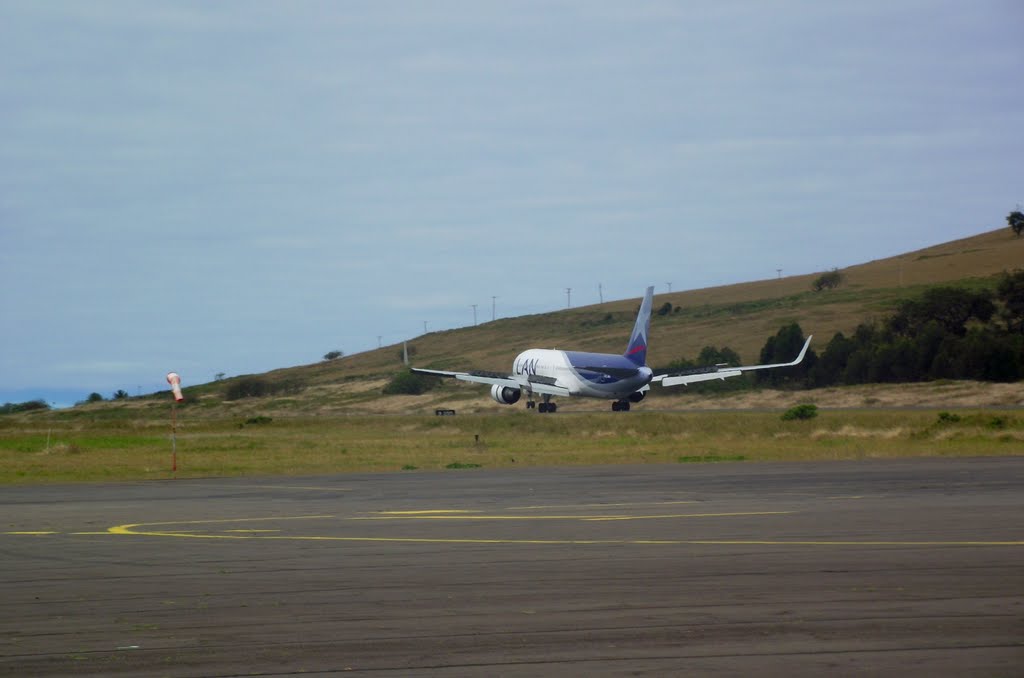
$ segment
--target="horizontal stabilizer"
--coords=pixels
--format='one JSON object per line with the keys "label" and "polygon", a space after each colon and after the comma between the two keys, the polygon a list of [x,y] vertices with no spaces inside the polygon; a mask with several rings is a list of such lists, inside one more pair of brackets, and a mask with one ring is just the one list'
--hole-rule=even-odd
{"label": "horizontal stabilizer", "polygon": [[576,368],[580,371],[587,371],[605,374],[618,379],[627,379],[635,376],[639,373],[639,368],[624,368],[608,367],[586,366]]}

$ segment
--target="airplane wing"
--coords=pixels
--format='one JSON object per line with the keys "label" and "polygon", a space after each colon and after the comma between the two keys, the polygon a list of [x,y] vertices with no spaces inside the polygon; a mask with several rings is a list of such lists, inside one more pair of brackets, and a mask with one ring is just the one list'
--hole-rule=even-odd
{"label": "airplane wing", "polygon": [[756,370],[794,366],[802,362],[814,335],[808,337],[804,345],[796,359],[788,363],[767,364],[750,366],[722,367],[716,366],[656,375],[652,378],[652,382],[659,382],[665,387],[690,384],[699,382],[719,379],[723,380],[730,377],[740,376],[743,372]]}
{"label": "airplane wing", "polygon": [[519,389],[531,393],[556,396],[571,396],[570,391],[566,388],[558,385],[553,378],[535,375],[530,376],[481,371],[461,372],[425,369],[421,368],[410,368],[412,372],[456,379],[469,382],[490,385],[497,385]]}

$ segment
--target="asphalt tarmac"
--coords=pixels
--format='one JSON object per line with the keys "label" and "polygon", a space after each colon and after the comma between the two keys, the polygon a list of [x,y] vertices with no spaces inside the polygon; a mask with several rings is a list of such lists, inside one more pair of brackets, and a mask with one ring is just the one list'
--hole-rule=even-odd
{"label": "asphalt tarmac", "polygon": [[225,676],[361,673],[384,676],[854,675],[1024,676],[1024,457],[991,459],[941,459],[783,464],[699,464],[349,475],[311,478],[217,479],[0,488],[0,675],[74,675]]}

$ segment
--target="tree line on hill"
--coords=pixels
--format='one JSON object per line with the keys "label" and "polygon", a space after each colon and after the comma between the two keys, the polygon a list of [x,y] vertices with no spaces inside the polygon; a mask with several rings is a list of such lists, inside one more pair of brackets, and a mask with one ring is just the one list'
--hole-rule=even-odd
{"label": "tree line on hill", "polygon": [[[707,391],[736,390],[757,385],[778,388],[809,388],[848,384],[917,382],[938,379],[965,379],[1009,382],[1024,379],[1024,271],[1003,275],[994,291],[945,286],[931,288],[918,298],[901,302],[892,314],[881,319],[861,323],[849,337],[838,331],[820,354],[812,348],[801,364],[792,368],[761,371],[697,389]],[[759,362],[767,364],[790,361],[799,351],[806,338],[799,324],[791,323],[767,340],[759,355]],[[705,347],[696,361],[678,360],[666,367],[670,370],[718,364],[741,364],[736,353],[728,348]]]}

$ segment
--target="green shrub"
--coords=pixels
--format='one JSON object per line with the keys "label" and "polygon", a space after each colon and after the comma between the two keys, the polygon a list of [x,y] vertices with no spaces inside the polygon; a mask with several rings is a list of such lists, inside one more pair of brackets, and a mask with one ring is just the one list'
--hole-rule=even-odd
{"label": "green shrub", "polygon": [[811,419],[817,416],[818,410],[817,405],[805,403],[793,407],[786,411],[781,417],[782,421],[797,420],[804,420]]}
{"label": "green shrub", "polygon": [[41,399],[19,403],[6,403],[0,407],[0,414],[8,414],[50,409],[50,405]]}
{"label": "green shrub", "polygon": [[384,395],[419,395],[433,389],[437,384],[439,380],[437,377],[415,373],[410,370],[403,370],[394,376],[391,380],[383,389]]}
{"label": "green shrub", "polygon": [[272,391],[270,384],[266,381],[262,379],[254,377],[248,377],[237,380],[226,389],[225,396],[226,400],[231,401],[246,398],[261,397],[270,395]]}

